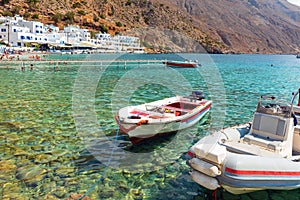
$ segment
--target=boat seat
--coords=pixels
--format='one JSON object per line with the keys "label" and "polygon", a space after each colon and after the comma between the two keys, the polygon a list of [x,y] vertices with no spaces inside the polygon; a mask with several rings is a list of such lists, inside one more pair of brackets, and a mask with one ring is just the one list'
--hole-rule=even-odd
{"label": "boat seat", "polygon": [[283,147],[285,146],[286,142],[282,141],[278,141],[262,137],[258,136],[254,134],[248,134],[250,135],[246,135],[243,139],[243,142],[246,143],[255,145],[260,146],[267,149],[274,150],[272,151],[278,152],[282,151]]}
{"label": "boat seat", "polygon": [[293,122],[290,118],[286,118],[279,116],[277,116],[261,113],[256,112],[254,115],[252,126],[249,134],[244,136],[242,142],[252,145],[256,145],[275,152],[280,153],[284,157],[290,155],[290,151],[289,144],[286,140],[287,140],[287,133],[289,129]]}
{"label": "boat seat", "polygon": [[283,157],[279,154],[274,152],[267,149],[265,149],[262,147],[258,147],[255,145],[248,144],[239,142],[231,142],[225,141],[227,142],[220,144],[224,146],[225,146],[227,150],[232,152],[244,154],[254,155],[266,157]]}
{"label": "boat seat", "polygon": [[186,109],[170,106],[161,106],[162,108],[171,110],[176,111],[181,111],[187,113],[191,111],[193,109]]}

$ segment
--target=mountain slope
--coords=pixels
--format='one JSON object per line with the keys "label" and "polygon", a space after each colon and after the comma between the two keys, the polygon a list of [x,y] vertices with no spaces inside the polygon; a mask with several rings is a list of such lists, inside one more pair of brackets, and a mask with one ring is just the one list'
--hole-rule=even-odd
{"label": "mountain slope", "polygon": [[34,19],[39,20],[45,23],[53,23],[61,27],[68,24],[77,24],[95,31],[108,32],[112,34],[119,33],[130,34],[140,36],[145,46],[152,49],[159,49],[163,51],[194,51],[201,52],[205,51],[217,53],[223,52],[246,53],[295,53],[300,51],[300,8],[289,3],[285,0],[274,0],[270,1],[262,0],[87,0],[83,1],[75,0],[28,0],[24,1],[16,0],[5,0],[0,5],[3,15],[12,14],[19,14],[28,19]]}
{"label": "mountain slope", "polygon": [[197,21],[198,26],[202,28],[202,30],[215,38],[220,40],[227,45],[235,52],[266,53],[291,53],[299,50],[300,44],[300,7],[289,4],[286,0],[274,0],[270,1],[260,0],[228,0],[224,1],[212,0],[203,0],[199,1],[187,0],[169,0],[173,3],[180,7],[193,16]]}

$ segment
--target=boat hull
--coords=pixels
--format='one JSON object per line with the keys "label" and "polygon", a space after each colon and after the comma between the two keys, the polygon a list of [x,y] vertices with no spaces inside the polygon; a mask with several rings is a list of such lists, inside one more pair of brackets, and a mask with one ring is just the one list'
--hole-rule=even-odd
{"label": "boat hull", "polygon": [[169,67],[173,67],[184,68],[196,68],[198,64],[197,63],[185,62],[176,62],[164,61],[163,64]]}
{"label": "boat hull", "polygon": [[[295,161],[291,158],[289,159],[271,154],[264,154],[269,156],[266,156],[253,155],[249,152],[245,153],[241,150],[238,152],[228,151],[228,146],[224,148],[222,144],[225,139],[236,142],[245,135],[249,133],[250,129],[249,123],[224,129],[214,134],[206,136],[199,141],[193,149],[194,153],[197,154],[197,159],[214,165],[219,168],[221,174],[215,177],[218,181],[219,185],[229,192],[235,194],[241,194],[256,191],[269,189],[278,190],[290,190],[300,188],[300,161]],[[205,174],[205,172],[195,168],[193,169]],[[202,141],[202,146],[199,148],[200,141]],[[200,149],[204,151],[199,151]]]}
{"label": "boat hull", "polygon": [[236,194],[240,194],[251,191],[260,190],[270,189],[281,190],[289,190],[293,189],[300,188],[300,163],[296,162],[283,158],[277,158],[265,157],[250,155],[244,155],[232,153],[227,152],[227,155],[223,165],[222,171],[222,175],[217,178],[222,187],[226,189],[230,192]]}
{"label": "boat hull", "polygon": [[157,120],[152,122],[145,122],[145,120],[140,120],[144,122],[145,123],[130,123],[122,122],[118,114],[114,117],[119,126],[121,131],[124,133],[128,134],[129,137],[133,143],[137,143],[137,141],[141,141],[145,139],[154,137],[159,135],[171,133],[177,131],[188,128],[196,124],[209,111],[212,103],[208,103],[206,106],[201,109],[197,109],[193,110],[190,114],[188,114],[183,117],[176,118],[176,117],[167,121],[163,121],[164,119],[160,120],[162,121]]}

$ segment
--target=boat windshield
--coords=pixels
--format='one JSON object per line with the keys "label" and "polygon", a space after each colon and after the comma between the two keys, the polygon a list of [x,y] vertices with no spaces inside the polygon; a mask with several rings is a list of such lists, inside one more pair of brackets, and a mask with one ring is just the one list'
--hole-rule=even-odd
{"label": "boat windshield", "polygon": [[272,96],[262,96],[259,100],[257,105],[256,112],[272,115],[279,116],[287,118],[290,118],[292,114],[292,109],[291,105],[287,102],[283,101],[276,101],[275,102],[276,98]]}

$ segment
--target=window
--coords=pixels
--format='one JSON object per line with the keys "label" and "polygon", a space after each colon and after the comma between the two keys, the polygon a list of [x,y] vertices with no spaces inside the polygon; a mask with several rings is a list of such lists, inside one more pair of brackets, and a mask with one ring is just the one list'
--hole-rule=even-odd
{"label": "window", "polygon": [[37,31],[36,29],[36,33],[39,33],[38,29]]}
{"label": "window", "polygon": [[22,40],[26,39],[24,38],[26,37],[21,35],[20,38]]}
{"label": "window", "polygon": [[13,32],[17,32],[17,30],[15,29],[13,29]]}
{"label": "window", "polygon": [[0,35],[0,40],[2,37],[2,35]]}
{"label": "window", "polygon": [[2,28],[1,31],[2,32],[6,32],[6,29]]}
{"label": "window", "polygon": [[37,40],[37,38],[34,39]]}
{"label": "window", "polygon": [[26,36],[26,39],[29,40],[30,40],[30,36]]}
{"label": "window", "polygon": [[40,26],[36,25],[34,26],[37,28]]}

